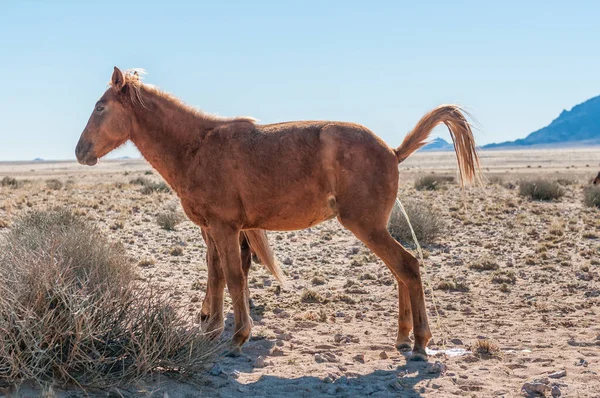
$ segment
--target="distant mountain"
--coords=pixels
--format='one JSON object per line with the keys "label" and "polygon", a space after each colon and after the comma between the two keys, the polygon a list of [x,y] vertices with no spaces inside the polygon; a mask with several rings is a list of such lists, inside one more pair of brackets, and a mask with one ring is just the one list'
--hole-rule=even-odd
{"label": "distant mountain", "polygon": [[36,158],[32,161],[37,162],[43,162],[44,160],[44,159],[37,157],[39,158]]}
{"label": "distant mountain", "polygon": [[547,126],[536,131],[521,139],[494,144],[489,144],[482,147],[485,149],[508,148],[524,148],[536,146],[557,147],[587,145],[600,145],[600,95],[575,106],[569,111],[563,110],[561,114]]}
{"label": "distant mountain", "polygon": [[454,149],[453,145],[441,138],[436,138],[428,143],[428,144],[421,149],[421,151],[449,151],[454,150]]}

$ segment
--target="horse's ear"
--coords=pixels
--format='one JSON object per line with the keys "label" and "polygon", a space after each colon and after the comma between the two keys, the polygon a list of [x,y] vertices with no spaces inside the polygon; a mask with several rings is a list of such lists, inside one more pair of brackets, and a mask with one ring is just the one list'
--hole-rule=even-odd
{"label": "horse's ear", "polygon": [[121,71],[115,66],[111,81],[111,86],[117,91],[119,91],[124,87],[125,83],[124,77]]}

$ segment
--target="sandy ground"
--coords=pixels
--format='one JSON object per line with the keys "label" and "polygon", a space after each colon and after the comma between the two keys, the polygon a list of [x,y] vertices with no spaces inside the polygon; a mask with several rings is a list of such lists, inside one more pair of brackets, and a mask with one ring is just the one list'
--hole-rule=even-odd
{"label": "sandy ground", "polygon": [[[582,206],[582,190],[600,169],[600,148],[587,150],[495,151],[482,153],[483,168],[487,175],[503,179],[464,191],[455,183],[437,191],[415,191],[414,179],[426,173],[455,174],[455,161],[453,153],[419,153],[401,165],[400,199],[430,203],[446,225],[445,232],[434,245],[427,246],[424,275],[433,338],[429,363],[412,363],[394,348],[397,313],[397,291],[389,270],[354,237],[334,220],[303,231],[268,233],[287,278],[287,287],[281,290],[261,265],[252,265],[250,287],[255,304],[253,336],[240,358],[222,358],[208,374],[182,384],[162,378],[148,385],[148,394],[131,387],[121,394],[181,397],[287,396],[292,397],[327,396],[486,397],[490,396],[521,397],[523,384],[538,381],[566,397],[600,397],[600,211]],[[29,210],[67,205],[92,220],[113,239],[121,241],[135,260],[153,258],[156,264],[137,268],[142,276],[166,287],[193,314],[198,314],[206,283],[205,246],[198,227],[186,220],[170,233],[157,226],[155,215],[179,203],[175,195],[166,193],[142,194],[139,187],[128,182],[141,175],[159,182],[158,175],[144,175],[151,168],[141,160],[106,161],[92,169],[70,162],[0,163],[0,178],[7,175],[31,181],[19,189],[0,187],[0,226],[8,227],[12,219]],[[571,180],[561,201],[544,203],[521,198],[511,184],[533,176]],[[476,341],[485,339],[500,349],[491,356],[478,355]],[[302,292],[313,289],[324,299],[319,303],[303,303]],[[470,268],[484,259],[497,265],[500,270],[480,271]],[[467,291],[439,290],[440,283],[459,282]],[[66,184],[61,190],[48,189],[45,181],[54,177]],[[228,297],[225,339],[233,327]],[[504,284],[491,281],[499,274],[515,276]],[[184,249],[180,256],[171,255],[173,246]],[[36,396],[25,388],[15,395]],[[435,315],[432,292],[440,315]]]}

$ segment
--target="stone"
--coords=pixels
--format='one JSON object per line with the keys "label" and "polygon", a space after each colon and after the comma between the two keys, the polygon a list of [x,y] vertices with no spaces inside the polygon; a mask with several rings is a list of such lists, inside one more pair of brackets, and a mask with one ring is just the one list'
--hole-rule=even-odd
{"label": "stone", "polygon": [[561,370],[552,373],[548,375],[548,377],[554,379],[558,379],[566,376],[567,373],[566,370]]}
{"label": "stone", "polygon": [[383,352],[380,352],[379,357],[382,359],[388,359],[388,356],[386,352],[385,351],[381,351]]}
{"label": "stone", "polygon": [[447,366],[439,361],[435,361],[435,363],[429,363],[427,366],[426,372],[430,374],[444,374],[447,370]]}
{"label": "stone", "polygon": [[361,353],[354,356],[353,359],[359,362],[364,363],[365,361],[365,355]]}
{"label": "stone", "polygon": [[559,387],[557,386],[553,386],[551,390],[551,393],[552,397],[560,397],[562,394]]}
{"label": "stone", "polygon": [[544,383],[533,381],[535,382],[527,382],[523,385],[521,390],[528,394],[540,394],[544,395],[552,390],[552,388],[548,385]]}
{"label": "stone", "polygon": [[266,366],[265,363],[265,358],[262,356],[260,356],[255,360],[254,367],[259,368],[263,368]]}
{"label": "stone", "polygon": [[221,366],[217,363],[210,369],[209,374],[213,376],[218,376],[223,372]]}

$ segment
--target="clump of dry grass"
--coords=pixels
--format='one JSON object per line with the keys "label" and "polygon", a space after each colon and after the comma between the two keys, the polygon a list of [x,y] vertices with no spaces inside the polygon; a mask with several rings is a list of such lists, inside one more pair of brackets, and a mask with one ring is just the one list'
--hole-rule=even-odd
{"label": "clump of dry grass", "polygon": [[533,200],[544,201],[548,201],[560,199],[565,194],[565,190],[561,185],[554,181],[549,181],[542,179],[537,179],[533,180],[526,180],[519,182],[519,192],[521,196],[527,197]]}
{"label": "clump of dry grass", "polygon": [[175,231],[177,225],[182,221],[182,217],[178,212],[173,209],[169,209],[168,211],[159,213],[156,218],[157,224],[163,229],[169,231]]}
{"label": "clump of dry grass", "polygon": [[301,297],[301,301],[304,303],[321,303],[325,301],[325,299],[318,291],[310,289],[309,289],[302,291]]}
{"label": "clump of dry grass", "polygon": [[489,256],[483,256],[475,261],[469,265],[469,268],[478,271],[496,270],[499,268],[499,264],[497,262],[493,257]]}
{"label": "clump of dry grass", "polygon": [[52,190],[59,190],[63,188],[63,184],[60,180],[56,179],[50,179],[46,181],[46,187]]}
{"label": "clump of dry grass", "polygon": [[584,204],[589,207],[595,207],[600,208],[600,186],[589,186],[584,189]]}
{"label": "clump of dry grass", "polygon": [[[421,245],[426,245],[434,243],[435,239],[440,235],[444,228],[444,224],[441,215],[437,213],[427,203],[420,203],[411,200],[403,204],[415,233],[417,239]],[[399,242],[408,246],[414,246],[414,243],[410,228],[402,212],[398,209],[394,208],[388,224],[388,229],[391,235]]]}
{"label": "clump of dry grass", "polygon": [[17,180],[17,179],[7,176],[6,176],[1,180],[0,181],[0,186],[5,187],[15,188],[19,188],[22,184],[22,182]]}
{"label": "clump of dry grass", "polygon": [[435,287],[437,290],[454,291],[465,292],[469,291],[469,287],[464,280],[453,278],[449,278],[440,281]]}
{"label": "clump of dry grass", "polygon": [[138,185],[142,186],[141,193],[146,195],[151,194],[157,192],[166,192],[166,193],[170,192],[170,189],[166,183],[162,181],[157,183],[152,181],[147,178],[143,177],[138,177],[130,180],[130,184],[134,185]]}
{"label": "clump of dry grass", "polygon": [[515,272],[511,271],[497,270],[499,271],[494,272],[492,276],[492,282],[500,284],[515,284],[516,282],[516,277]]}
{"label": "clump of dry grass", "polygon": [[416,180],[414,185],[416,190],[436,190],[440,189],[443,185],[454,182],[454,177],[449,176],[429,175],[425,175],[420,177]]}
{"label": "clump of dry grass", "polygon": [[473,353],[475,355],[485,359],[496,358],[500,358],[502,355],[501,351],[498,345],[494,343],[487,339],[479,339],[471,346],[471,350]]}
{"label": "clump of dry grass", "polygon": [[13,228],[0,242],[0,365],[0,385],[14,385],[30,379],[40,384],[51,383],[62,385],[76,384],[83,387],[109,387],[136,380],[154,371],[167,371],[182,375],[204,370],[210,364],[216,347],[205,338],[200,329],[190,325],[164,295],[152,288],[139,285],[123,248],[110,242],[93,227],[65,209],[46,212],[36,212],[16,221]]}

